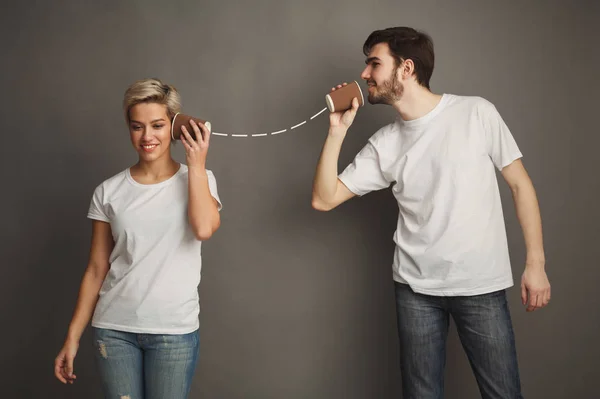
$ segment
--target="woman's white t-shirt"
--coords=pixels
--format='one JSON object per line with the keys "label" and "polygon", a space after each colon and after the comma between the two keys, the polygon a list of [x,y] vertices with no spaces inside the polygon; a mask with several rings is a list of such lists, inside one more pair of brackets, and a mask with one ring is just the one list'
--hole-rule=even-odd
{"label": "woman's white t-shirt", "polygon": [[[195,331],[199,326],[199,301],[198,288],[201,276],[201,241],[197,240],[188,221],[188,167],[182,164],[177,172],[170,178],[160,183],[147,185],[138,183],[132,178],[129,168],[106,180],[95,189],[88,213],[88,218],[110,223],[115,246],[109,258],[110,268],[101,288],[92,321],[94,327],[137,333],[164,334],[185,334]],[[219,203],[219,211],[221,207],[215,177],[211,171],[207,171],[210,193]]]}

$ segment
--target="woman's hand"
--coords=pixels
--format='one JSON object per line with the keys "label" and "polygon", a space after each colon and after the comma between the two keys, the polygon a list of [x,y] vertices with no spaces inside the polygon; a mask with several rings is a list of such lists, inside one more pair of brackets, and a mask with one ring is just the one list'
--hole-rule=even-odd
{"label": "woman's hand", "polygon": [[181,140],[185,148],[186,154],[186,161],[188,168],[205,169],[207,155],[211,134],[209,129],[204,124],[200,123],[198,124],[191,119],[189,123],[195,132],[196,140],[191,137],[186,126],[182,126],[182,131]]}
{"label": "woman's hand", "polygon": [[79,347],[79,343],[67,340],[55,360],[55,366],[54,370],[56,378],[66,385],[68,383],[73,384],[77,376],[73,372],[73,363]]}

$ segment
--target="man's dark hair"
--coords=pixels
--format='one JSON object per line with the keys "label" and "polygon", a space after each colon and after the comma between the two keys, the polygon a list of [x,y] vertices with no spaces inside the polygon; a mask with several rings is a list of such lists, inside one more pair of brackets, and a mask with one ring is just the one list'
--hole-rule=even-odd
{"label": "man's dark hair", "polygon": [[434,67],[434,55],[433,42],[430,36],[425,33],[421,32],[409,27],[393,27],[382,30],[378,30],[371,33],[363,45],[363,52],[367,57],[374,46],[380,43],[385,43],[389,46],[390,52],[396,62],[396,68],[405,60],[410,59],[414,62],[416,78],[419,84],[429,89],[429,83]]}

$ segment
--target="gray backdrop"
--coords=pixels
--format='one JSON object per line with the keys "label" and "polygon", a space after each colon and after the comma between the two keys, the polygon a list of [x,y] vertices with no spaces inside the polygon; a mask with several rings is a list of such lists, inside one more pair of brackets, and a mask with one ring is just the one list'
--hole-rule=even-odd
{"label": "gray backdrop", "polygon": [[[136,162],[121,111],[122,92],[134,79],[156,76],[178,87],[183,97],[185,111],[212,120],[214,132],[259,133],[288,129],[325,108],[324,95],[336,83],[358,79],[364,64],[362,45],[371,30],[407,24],[432,34],[436,48],[436,66],[432,81],[433,92],[484,96],[497,106],[520,145],[540,199],[544,226],[547,269],[553,285],[553,301],[546,310],[525,314],[517,287],[508,291],[517,340],[524,394],[528,398],[590,398],[597,394],[600,358],[598,295],[600,269],[597,153],[600,142],[594,117],[598,107],[600,9],[596,1],[437,1],[279,0],[244,2],[206,0],[182,3],[130,1],[21,2],[2,13],[2,182],[2,278],[0,282],[2,365],[0,396],[8,398],[101,398],[88,327],[76,361],[77,384],[65,387],[53,378],[53,360],[62,345],[88,255],[91,225],[85,214],[95,185]],[[203,246],[204,267],[201,288],[201,355],[191,398],[360,399],[401,398],[391,267],[397,207],[388,189],[351,201],[327,214],[310,209],[312,175],[329,125],[325,113],[298,128],[276,136],[250,138],[212,137],[208,166],[215,173],[224,205],[221,230]],[[396,116],[390,107],[366,106],[360,111],[341,152],[340,169],[346,166],[375,131]],[[476,382],[454,331],[449,339],[446,379],[447,398],[478,398]],[[515,280],[518,284],[524,264],[524,244],[507,186],[501,185]],[[181,145],[175,157],[184,162]]]}

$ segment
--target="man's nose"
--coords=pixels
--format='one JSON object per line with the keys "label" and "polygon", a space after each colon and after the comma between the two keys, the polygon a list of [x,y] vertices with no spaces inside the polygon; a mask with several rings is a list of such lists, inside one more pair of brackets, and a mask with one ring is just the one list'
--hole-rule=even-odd
{"label": "man's nose", "polygon": [[361,78],[364,80],[368,80],[370,78],[370,74],[369,67],[367,67],[362,71],[361,76]]}

